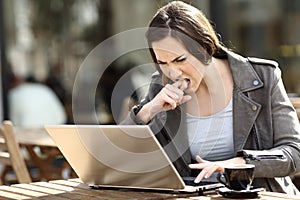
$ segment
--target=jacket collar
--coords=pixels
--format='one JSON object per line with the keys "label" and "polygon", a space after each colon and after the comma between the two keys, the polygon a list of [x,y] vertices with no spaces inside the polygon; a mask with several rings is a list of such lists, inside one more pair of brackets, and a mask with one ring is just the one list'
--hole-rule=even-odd
{"label": "jacket collar", "polygon": [[[261,104],[257,102],[251,98],[251,91],[255,90],[264,86],[262,81],[247,58],[245,58],[230,51],[226,51],[227,53],[228,59],[232,73],[233,78],[234,82],[233,99],[233,121],[234,143],[234,148],[235,152],[236,152],[244,148],[250,133],[254,126],[256,120],[260,112],[261,108]],[[259,144],[256,145],[260,146]]]}
{"label": "jacket collar", "polygon": [[225,50],[227,54],[231,70],[232,71],[235,88],[238,88],[241,92],[245,92],[253,90],[258,88],[263,87],[263,83],[253,68],[253,66],[249,63],[248,59],[241,56],[230,51],[226,50]]}

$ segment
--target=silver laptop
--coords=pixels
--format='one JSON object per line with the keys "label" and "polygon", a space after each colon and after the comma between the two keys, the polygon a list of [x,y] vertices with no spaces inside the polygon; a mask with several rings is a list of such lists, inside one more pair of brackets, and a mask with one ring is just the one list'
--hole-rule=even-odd
{"label": "silver laptop", "polygon": [[[198,186],[187,185],[177,171],[151,130],[148,126],[116,125],[47,125],[45,128],[75,172],[82,181],[95,188],[100,187],[134,188],[145,189],[166,190],[192,192],[214,189],[222,186],[214,181],[216,180],[203,182]],[[193,179],[187,177],[187,181],[193,182]]]}

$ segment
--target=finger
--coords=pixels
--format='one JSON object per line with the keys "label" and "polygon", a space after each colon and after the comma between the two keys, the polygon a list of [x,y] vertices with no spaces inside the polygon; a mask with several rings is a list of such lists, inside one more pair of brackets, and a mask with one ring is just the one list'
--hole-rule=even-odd
{"label": "finger", "polygon": [[206,171],[208,172],[204,175],[204,179],[205,177],[206,179],[211,177],[212,174],[217,171],[218,167],[217,165],[212,165],[208,168],[210,169]]}
{"label": "finger", "polygon": [[203,159],[198,155],[196,157],[196,161],[199,163],[204,163],[209,162]]}
{"label": "finger", "polygon": [[180,79],[178,80],[172,85],[183,91],[184,90],[188,88],[188,81],[185,79]]}
{"label": "finger", "polygon": [[180,104],[183,104],[192,99],[192,97],[190,95],[187,95],[183,96],[183,98],[181,100]]}
{"label": "finger", "polygon": [[175,109],[177,106],[177,101],[175,100],[171,97],[170,96],[169,94],[163,94],[162,96],[162,100],[166,103],[163,105],[164,109]]}
{"label": "finger", "polygon": [[179,88],[181,85],[182,84],[180,80],[176,80],[172,85],[173,86],[179,89]]}
{"label": "finger", "polygon": [[172,90],[172,86],[168,85],[166,85],[164,89],[164,92],[175,101],[177,102],[178,101],[182,98],[180,93],[179,95],[173,88]]}
{"label": "finger", "polygon": [[174,84],[172,85],[168,84],[164,87],[171,91],[177,94],[177,95],[182,97],[184,94],[184,92],[175,85]]}
{"label": "finger", "polygon": [[184,91],[184,90],[188,88],[188,81],[187,81],[184,79],[180,81],[181,85],[180,84],[179,89]]}
{"label": "finger", "polygon": [[192,169],[202,169],[206,167],[208,162],[209,161],[207,161],[203,159],[198,155],[196,157],[196,161],[199,163],[189,164],[189,167]]}
{"label": "finger", "polygon": [[189,95],[185,95],[184,97],[184,92],[181,90],[177,88],[177,87],[179,83],[175,82],[178,84],[172,85],[168,84],[164,87],[161,96],[162,94],[163,101],[165,101],[165,105],[163,105],[164,109],[164,110],[175,109],[177,106],[182,104],[190,100],[191,100],[192,97]]}
{"label": "finger", "polygon": [[205,167],[204,165],[198,164],[194,163],[196,164],[189,164],[189,167],[192,169],[201,169]]}
{"label": "finger", "polygon": [[202,169],[202,170],[195,179],[194,181],[195,183],[199,183],[206,175],[207,174],[207,170],[206,169]]}
{"label": "finger", "polygon": [[165,88],[168,94],[173,98],[174,98],[174,101],[175,99],[178,105],[181,104],[182,98],[183,100],[184,93],[183,91],[177,88],[172,85],[166,85]]}

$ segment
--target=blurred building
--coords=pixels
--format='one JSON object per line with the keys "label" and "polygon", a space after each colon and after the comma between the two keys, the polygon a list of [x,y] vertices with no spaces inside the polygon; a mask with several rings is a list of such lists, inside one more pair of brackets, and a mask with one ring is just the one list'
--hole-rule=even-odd
{"label": "blurred building", "polygon": [[[1,0],[3,25],[1,29],[6,31],[1,35],[6,49],[2,49],[1,55],[6,55],[7,62],[11,64],[15,73],[24,76],[33,75],[40,81],[45,81],[50,75],[56,78],[65,89],[64,103],[69,114],[71,124],[73,121],[72,94],[76,93],[74,89],[75,79],[82,80],[97,79],[95,72],[85,73],[81,76],[77,77],[80,68],[92,50],[108,38],[120,33],[140,27],[146,27],[158,8],[168,2],[167,0],[84,0],[52,0],[48,1],[38,0]],[[286,88],[289,93],[300,94],[300,35],[300,0],[294,0],[200,0],[185,0],[202,10],[216,25],[216,30],[220,35],[224,44],[244,56],[251,56],[277,60],[281,67]],[[136,66],[141,66],[134,73],[137,83],[145,82],[143,75],[152,73],[153,69],[148,65],[151,61],[147,52],[141,49],[136,51],[129,52],[115,59],[110,66],[111,70],[103,71],[106,77],[99,78],[99,85],[105,85],[100,81],[112,81],[110,85],[89,92],[96,94],[92,97],[76,94],[82,99],[78,102],[85,102],[85,98],[95,98],[90,102],[94,103],[94,108],[83,106],[77,110],[83,114],[78,118],[78,122],[87,123],[93,122],[90,112],[96,112],[100,123],[114,123],[111,113],[110,103],[106,101],[113,91],[104,91],[111,90],[121,76],[118,72],[126,73]],[[124,40],[116,40],[109,47],[106,53],[108,58],[128,42]],[[88,64],[95,65],[94,69],[101,67],[101,63],[105,63],[105,60],[99,58]],[[80,86],[81,91],[88,91],[90,87],[87,83]],[[4,79],[4,100],[5,98],[5,85],[7,84]],[[2,69],[2,78],[6,71]],[[4,107],[9,103],[4,101]],[[2,68],[6,67],[2,61]]]}

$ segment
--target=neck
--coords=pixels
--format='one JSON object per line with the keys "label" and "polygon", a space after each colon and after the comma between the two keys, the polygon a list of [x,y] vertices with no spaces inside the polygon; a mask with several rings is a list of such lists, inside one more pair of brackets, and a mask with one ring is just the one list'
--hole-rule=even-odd
{"label": "neck", "polygon": [[201,112],[196,115],[209,115],[217,112],[221,110],[226,107],[232,96],[233,84],[232,76],[228,62],[224,60],[213,58],[211,63],[208,65],[203,77],[203,80],[192,98],[193,100],[190,105],[195,108],[195,107],[200,107]]}
{"label": "neck", "polygon": [[227,87],[226,82],[231,75],[231,72],[227,60],[224,60],[213,58],[211,63],[208,65],[206,70],[204,74],[202,83],[200,85],[199,89],[196,93],[200,95],[204,93],[202,92],[206,92],[212,95],[219,95],[219,94],[224,92],[226,87]]}

